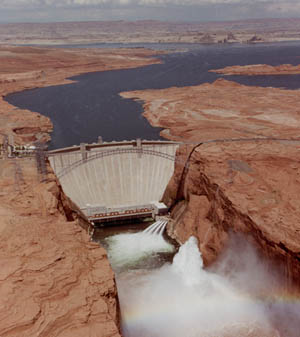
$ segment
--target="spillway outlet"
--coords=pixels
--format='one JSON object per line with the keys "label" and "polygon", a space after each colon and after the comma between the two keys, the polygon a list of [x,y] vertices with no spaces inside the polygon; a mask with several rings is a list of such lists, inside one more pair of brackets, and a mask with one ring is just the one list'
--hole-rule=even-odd
{"label": "spillway outlet", "polygon": [[144,220],[148,218],[152,219],[156,219],[161,216],[168,215],[168,208],[165,204],[161,202],[156,202],[154,201],[149,204],[140,205],[134,206],[128,206],[116,207],[112,208],[98,205],[93,205],[87,204],[86,207],[81,209],[87,217],[89,221],[97,226],[113,224],[118,223],[123,223],[135,221],[139,221]]}

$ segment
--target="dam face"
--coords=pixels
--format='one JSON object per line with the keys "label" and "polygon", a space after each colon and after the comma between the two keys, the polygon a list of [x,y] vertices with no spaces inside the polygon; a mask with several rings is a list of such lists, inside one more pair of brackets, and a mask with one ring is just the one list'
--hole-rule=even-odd
{"label": "dam face", "polygon": [[60,182],[65,193],[81,210],[90,220],[109,220],[127,217],[142,216],[157,214],[165,207],[160,202],[166,186],[173,173],[176,149],[180,144],[172,142],[135,140],[130,142],[118,142],[95,144],[83,144],[79,147],[73,147],[50,151],[48,155],[50,163]]}

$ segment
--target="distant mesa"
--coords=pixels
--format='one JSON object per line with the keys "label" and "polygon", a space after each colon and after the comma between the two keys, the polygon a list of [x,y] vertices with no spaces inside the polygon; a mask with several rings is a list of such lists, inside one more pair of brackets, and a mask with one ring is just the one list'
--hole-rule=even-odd
{"label": "distant mesa", "polygon": [[262,42],[264,41],[263,38],[260,37],[255,34],[251,39],[247,40],[247,43],[251,43]]}
{"label": "distant mesa", "polygon": [[227,36],[227,40],[229,41],[232,40],[236,41],[237,39],[233,33],[231,32],[229,32]]}
{"label": "distant mesa", "polygon": [[202,43],[210,44],[211,43],[215,43],[215,41],[214,37],[213,37],[208,33],[206,33],[203,37],[199,39],[199,42]]}
{"label": "distant mesa", "polygon": [[231,43],[238,42],[238,40],[235,35],[231,32],[229,32],[225,38],[217,41],[219,42],[217,43]]}

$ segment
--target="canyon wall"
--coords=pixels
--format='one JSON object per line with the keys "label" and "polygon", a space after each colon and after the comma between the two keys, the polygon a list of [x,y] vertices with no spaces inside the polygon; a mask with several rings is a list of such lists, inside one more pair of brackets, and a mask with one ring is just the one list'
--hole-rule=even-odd
{"label": "canyon wall", "polygon": [[[182,243],[191,235],[195,235],[199,238],[201,250],[206,266],[213,262],[227,244],[230,232],[241,232],[246,234],[250,240],[260,247],[262,252],[283,267],[287,282],[294,280],[299,286],[300,266],[300,227],[299,223],[300,215],[298,198],[300,187],[299,90],[288,90],[247,86],[221,79],[211,84],[207,83],[191,87],[138,91],[122,93],[122,97],[140,99],[144,101],[145,116],[152,125],[164,128],[161,133],[164,137],[186,143],[178,150],[174,174],[167,188],[163,200],[171,209],[172,219],[168,232]],[[275,72],[285,74],[286,67],[277,67]],[[251,67],[262,71],[263,66]],[[269,72],[267,67],[264,72]]]}
{"label": "canyon wall", "polygon": [[203,144],[196,146],[182,146],[178,152],[175,172],[165,192],[163,200],[171,209],[172,220],[169,229],[170,235],[182,243],[191,235],[198,237],[205,264],[208,265],[215,261],[227,244],[231,232],[242,232],[269,257],[279,265],[283,266],[287,282],[296,282],[299,286],[300,272],[300,238],[298,197],[300,190],[299,143],[274,141],[250,141],[209,144]]}
{"label": "canyon wall", "polygon": [[119,336],[119,308],[115,280],[104,249],[97,244],[91,242],[86,231],[79,226],[79,221],[84,222],[72,210],[53,173],[42,175],[38,173],[35,160],[28,158],[18,158],[7,160],[0,160],[1,169],[0,184],[1,188],[0,225],[1,240],[0,244],[1,258],[0,283],[0,335],[4,337],[27,336],[98,336]]}
{"label": "canyon wall", "polygon": [[[95,243],[91,242],[88,233],[80,226],[89,226],[76,207],[64,194],[49,165],[45,165],[48,172],[39,172],[36,157],[17,158],[8,158],[4,152],[0,153],[0,328],[0,337],[28,336],[75,337],[119,337],[119,306],[114,274],[110,266],[105,250]],[[9,93],[37,87],[70,83],[67,77],[86,72],[135,67],[160,62],[148,57],[156,53],[141,49],[103,50],[88,49],[66,50],[61,49],[1,46],[0,51],[1,68],[0,73],[0,146],[13,134],[16,145],[21,145],[38,141],[44,142],[50,139],[49,133],[52,129],[52,123],[48,118],[31,111],[18,109],[4,101],[4,97]]]}

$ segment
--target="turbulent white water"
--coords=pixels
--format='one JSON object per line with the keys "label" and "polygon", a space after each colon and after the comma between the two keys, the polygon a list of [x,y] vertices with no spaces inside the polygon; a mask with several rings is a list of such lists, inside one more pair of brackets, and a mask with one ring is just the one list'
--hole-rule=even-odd
{"label": "turbulent white water", "polygon": [[[165,224],[158,221],[143,232],[136,233],[115,235],[107,238],[109,258],[116,272],[116,276],[122,316],[122,336],[127,337],[261,337],[299,337],[300,302],[298,298],[281,298],[281,282],[276,271],[265,264],[253,248],[241,236],[233,235],[229,248],[211,270],[203,269],[203,263],[196,238],[192,237],[181,247],[173,259],[173,263],[167,263],[157,269],[144,269],[149,267],[157,266],[157,261],[160,257],[159,253],[166,253],[174,251],[174,247],[165,240],[162,235]],[[154,265],[148,262],[154,256]],[[280,330],[280,336],[275,328]]]}
{"label": "turbulent white water", "polygon": [[[113,268],[117,271],[134,266],[138,262],[154,254],[159,253],[174,252],[174,247],[163,238],[162,234],[162,230],[165,224],[163,222],[160,227],[157,228],[157,232],[149,230],[145,230],[144,232],[121,234],[115,235],[105,239],[109,246],[108,251],[108,255]],[[161,225],[158,223],[154,223],[151,227],[155,229],[155,224]]]}
{"label": "turbulent white water", "polygon": [[185,284],[189,286],[199,284],[205,273],[202,268],[203,268],[203,263],[201,255],[197,245],[197,241],[195,237],[191,237],[184,245],[180,247],[178,254],[175,255],[172,266],[172,270],[176,272],[181,278]]}
{"label": "turbulent white water", "polygon": [[[237,290],[224,278],[214,273],[203,270],[203,264],[196,239],[192,236],[180,249],[174,258],[173,264],[167,264],[158,269],[150,271],[127,271],[118,275],[117,280],[123,323],[123,336],[128,337],[191,337],[232,336],[232,332],[236,336],[259,336],[256,331],[257,327],[268,327],[268,320],[265,314],[262,304]],[[145,250],[139,246],[138,250],[139,254]],[[132,249],[130,255],[135,255]],[[131,237],[136,240],[138,236]],[[277,336],[273,333],[272,337]],[[270,336],[266,334],[262,336]]]}

